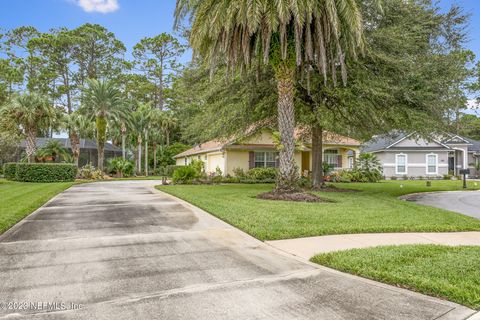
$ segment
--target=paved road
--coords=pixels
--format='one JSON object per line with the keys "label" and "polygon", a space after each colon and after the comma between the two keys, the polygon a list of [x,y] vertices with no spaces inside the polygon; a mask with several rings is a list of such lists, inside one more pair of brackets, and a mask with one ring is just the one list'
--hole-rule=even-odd
{"label": "paved road", "polygon": [[414,201],[418,203],[452,211],[480,219],[480,191],[454,191],[450,192],[422,193],[403,197],[410,201]]}
{"label": "paved road", "polygon": [[447,302],[320,267],[298,260],[248,236],[238,230],[183,202],[154,190],[152,181],[92,183],[74,186],[0,237],[0,303],[15,302],[27,310],[5,310],[5,304],[0,304],[0,318],[49,319],[275,319],[463,319],[472,314],[472,310]]}

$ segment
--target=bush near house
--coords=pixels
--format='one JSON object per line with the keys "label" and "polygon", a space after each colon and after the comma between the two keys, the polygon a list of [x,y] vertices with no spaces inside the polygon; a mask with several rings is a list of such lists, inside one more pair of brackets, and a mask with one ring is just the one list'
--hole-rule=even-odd
{"label": "bush near house", "polygon": [[102,171],[98,169],[97,169],[90,163],[84,166],[78,170],[78,178],[82,179],[93,180],[100,180],[104,179],[104,175]]}
{"label": "bush near house", "polygon": [[189,166],[181,166],[178,168],[173,172],[172,179],[173,183],[179,184],[190,183],[195,179],[199,178],[201,176],[200,175],[197,169],[192,166],[188,165]]}
{"label": "bush near house", "polygon": [[252,180],[272,180],[276,179],[277,173],[277,169],[275,168],[253,168],[249,170],[248,170],[246,174],[247,179]]}
{"label": "bush near house", "polygon": [[17,163],[16,165],[15,180],[23,182],[61,182],[74,181],[77,173],[77,167],[73,164],[44,163]]}
{"label": "bush near house", "polygon": [[3,167],[4,174],[4,178],[8,180],[13,181],[15,180],[16,171],[16,167],[17,163],[5,163]]}

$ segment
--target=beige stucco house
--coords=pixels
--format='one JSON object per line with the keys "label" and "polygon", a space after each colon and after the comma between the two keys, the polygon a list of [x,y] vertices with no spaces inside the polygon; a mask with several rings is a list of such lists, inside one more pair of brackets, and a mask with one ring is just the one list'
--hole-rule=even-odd
{"label": "beige stucco house", "polygon": [[395,132],[387,135],[375,137],[362,148],[362,152],[370,152],[375,154],[381,162],[383,166],[383,172],[386,177],[440,177],[447,174],[453,174],[458,175],[461,169],[470,169],[470,176],[478,176],[480,173],[476,168],[480,162],[480,142],[462,136],[451,134],[438,134],[427,137],[421,137],[415,133]]}
{"label": "beige stucco house", "polygon": [[[179,154],[174,157],[177,165],[187,165],[194,159],[204,161],[205,173],[212,173],[216,172],[217,168],[221,171],[223,175],[233,175],[234,168],[240,168],[246,171],[255,167],[278,167],[278,152],[272,130],[267,128],[263,128],[247,136],[240,139],[231,139],[227,141],[212,140],[196,146]],[[324,161],[329,163],[337,170],[353,167],[355,158],[359,155],[360,142],[351,138],[332,133],[325,132],[323,144]],[[304,137],[303,130],[297,129],[296,134],[297,141],[301,141],[301,146],[296,149],[295,156],[295,162],[302,174],[306,171],[311,171],[312,156],[310,151],[311,141]]]}

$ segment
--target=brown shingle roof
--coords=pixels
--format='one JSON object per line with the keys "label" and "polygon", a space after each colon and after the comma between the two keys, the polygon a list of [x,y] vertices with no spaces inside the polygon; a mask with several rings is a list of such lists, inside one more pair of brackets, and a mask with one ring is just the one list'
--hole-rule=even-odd
{"label": "brown shingle roof", "polygon": [[[209,152],[217,151],[221,150],[234,143],[236,139],[223,140],[225,141],[217,140],[213,140],[203,143],[174,156],[174,158],[178,158],[188,156]],[[335,133],[329,132],[324,132],[323,137],[324,141],[322,142],[325,144],[330,144],[350,146],[360,146],[360,142],[352,138],[340,135]],[[295,138],[300,139],[307,143],[310,143],[310,134],[308,129],[302,128],[295,128]],[[254,132],[249,133],[253,134]]]}

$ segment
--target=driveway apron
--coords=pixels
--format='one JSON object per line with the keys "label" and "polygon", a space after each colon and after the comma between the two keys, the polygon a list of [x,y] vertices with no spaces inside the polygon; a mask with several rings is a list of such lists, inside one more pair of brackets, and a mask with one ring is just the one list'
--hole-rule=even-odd
{"label": "driveway apron", "polygon": [[56,197],[0,237],[0,318],[18,319],[330,319],[464,319],[474,312],[470,309],[445,301],[342,273],[297,259],[253,238],[197,208],[152,188],[160,181],[116,181],[76,185]]}

